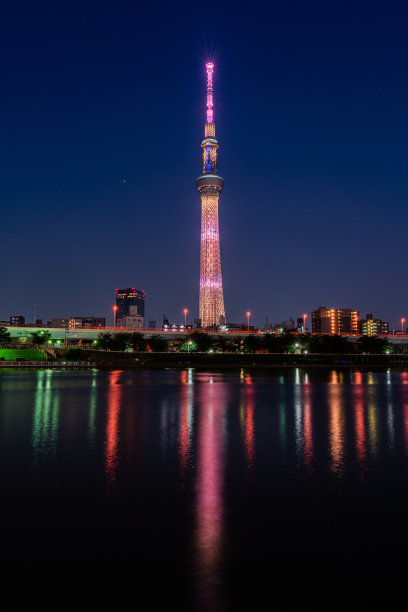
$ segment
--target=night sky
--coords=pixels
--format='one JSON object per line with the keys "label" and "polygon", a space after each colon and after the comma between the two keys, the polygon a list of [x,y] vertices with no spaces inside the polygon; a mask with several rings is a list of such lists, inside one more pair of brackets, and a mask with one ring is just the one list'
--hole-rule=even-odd
{"label": "night sky", "polygon": [[226,182],[220,200],[221,253],[227,320],[240,323],[251,309],[254,323],[277,322],[321,306],[358,308],[363,317],[368,311],[398,327],[400,316],[408,317],[408,288],[406,280],[408,97],[408,2],[301,1],[196,3],[141,1],[89,2],[16,0],[0,5],[1,99],[1,256],[0,319],[23,313],[31,322],[35,303],[39,318],[85,315],[106,316],[111,324],[115,288],[131,286],[147,291],[146,318],[183,322],[182,308],[198,317],[200,202],[194,181],[201,172],[201,147],[205,118],[205,61],[215,61],[215,122],[219,143],[219,172]]}

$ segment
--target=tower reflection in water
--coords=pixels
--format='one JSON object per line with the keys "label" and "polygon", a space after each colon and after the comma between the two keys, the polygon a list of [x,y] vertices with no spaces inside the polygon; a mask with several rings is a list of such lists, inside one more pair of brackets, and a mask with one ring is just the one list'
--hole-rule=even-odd
{"label": "tower reflection in water", "polygon": [[224,481],[225,389],[225,384],[221,382],[216,384],[203,383],[199,385],[198,422],[198,458],[196,488],[196,508],[195,551],[196,555],[198,599],[197,609],[217,610],[221,606],[222,596],[220,591],[222,564],[222,542],[224,510],[223,489]]}
{"label": "tower reflection in water", "polygon": [[[307,472],[312,471],[313,453],[313,433],[312,414],[311,391],[307,373],[303,373],[296,367],[295,372],[294,397],[294,430],[296,454],[296,460],[298,469],[303,469]],[[280,436],[281,442],[286,447],[286,441],[282,439],[282,430],[287,436],[287,432],[282,427],[282,406],[280,412],[280,427],[281,431]]]}
{"label": "tower reflection in water", "polygon": [[88,430],[89,447],[93,451],[95,444],[96,420],[97,398],[97,371],[95,368],[92,372],[92,379],[90,385],[89,409]]}
{"label": "tower reflection in water", "polygon": [[107,487],[108,493],[112,493],[114,489],[116,480],[119,461],[119,419],[121,407],[122,388],[119,383],[123,371],[112,371],[109,375],[108,401],[105,448],[105,468]]}
{"label": "tower reflection in water", "polygon": [[193,376],[193,370],[190,368],[181,372],[180,403],[179,439],[179,453],[181,476],[183,483],[188,469],[191,465],[191,448],[193,428],[193,399],[194,395]]}
{"label": "tower reflection in water", "polygon": [[374,458],[378,449],[378,422],[377,405],[377,385],[376,387],[374,376],[372,372],[367,372],[367,385],[366,389],[367,399],[368,431],[369,437],[370,453]]}
{"label": "tower reflection in water", "polygon": [[58,436],[59,402],[59,391],[52,387],[54,370],[38,370],[34,402],[34,409],[32,431],[33,463],[34,470],[41,469],[46,465],[48,469],[53,466],[56,456]]}
{"label": "tower reflection in water", "polygon": [[306,373],[303,383],[302,388],[303,412],[303,437],[304,459],[305,468],[308,472],[312,469],[313,453],[313,434],[311,389],[308,378]]}
{"label": "tower reflection in water", "polygon": [[394,418],[393,395],[392,382],[391,373],[391,369],[389,368],[386,374],[386,387],[387,409],[387,427],[388,439],[389,447],[392,454],[395,450],[395,435]]}
{"label": "tower reflection in water", "polygon": [[352,396],[354,407],[355,435],[355,446],[357,459],[360,467],[360,473],[362,477],[365,468],[366,458],[366,439],[365,416],[365,404],[364,406],[365,388],[363,385],[363,377],[361,372],[355,372],[353,376],[354,378],[354,383],[352,389]]}
{"label": "tower reflection in water", "polygon": [[408,372],[400,372],[401,388],[401,397],[403,408],[403,418],[405,449],[405,453],[408,454]]}
{"label": "tower reflection in water", "polygon": [[244,369],[241,369],[240,380],[243,385],[241,389],[240,404],[239,411],[241,430],[243,436],[245,452],[245,461],[248,472],[255,466],[255,425],[254,421],[255,411],[255,392],[251,375],[248,373],[244,373]]}
{"label": "tower reflection in water", "polygon": [[338,476],[342,476],[344,465],[344,440],[343,436],[344,430],[344,417],[343,394],[343,389],[339,379],[340,372],[332,371],[331,382],[328,386],[329,416],[329,438],[331,462],[331,470]]}

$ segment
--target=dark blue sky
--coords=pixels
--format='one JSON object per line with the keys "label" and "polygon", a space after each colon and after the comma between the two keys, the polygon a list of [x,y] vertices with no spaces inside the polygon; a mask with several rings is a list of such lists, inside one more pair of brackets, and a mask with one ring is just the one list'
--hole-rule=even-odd
{"label": "dark blue sky", "polygon": [[201,169],[201,142],[205,117],[205,60],[215,60],[215,123],[220,144],[219,171],[226,181],[220,201],[221,250],[227,320],[242,321],[248,308],[257,324],[299,316],[319,306],[352,307],[390,320],[393,327],[408,313],[408,287],[406,283],[408,96],[408,6],[406,2],[313,1],[170,3],[143,1],[92,2],[15,0],[0,7],[1,99],[1,282],[0,319],[22,313],[31,321],[34,303],[39,317],[87,315],[111,316],[115,287],[133,286],[147,291],[147,316],[161,320],[163,313],[181,323],[184,306],[196,317],[198,308],[200,201],[194,182]]}

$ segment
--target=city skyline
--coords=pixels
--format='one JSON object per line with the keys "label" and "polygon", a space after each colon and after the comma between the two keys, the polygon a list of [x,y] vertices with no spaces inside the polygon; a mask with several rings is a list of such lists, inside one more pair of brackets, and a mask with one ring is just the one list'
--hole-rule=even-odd
{"label": "city skyline", "polygon": [[[38,318],[86,313],[112,319],[112,287],[141,287],[147,291],[147,318],[183,321],[183,308],[188,308],[191,319],[198,315],[197,274],[199,263],[199,205],[190,178],[196,175],[196,135],[201,130],[202,84],[200,66],[214,58],[217,66],[217,104],[223,119],[221,126],[223,175],[228,176],[228,189],[223,195],[223,272],[228,321],[243,321],[249,309],[254,325],[311,312],[319,304],[356,308],[390,321],[392,328],[398,328],[408,300],[399,252],[407,219],[405,200],[406,83],[403,77],[408,56],[404,26],[407,10],[403,3],[391,3],[393,9],[354,6],[352,13],[338,2],[322,8],[278,4],[267,8],[258,3],[251,12],[212,5],[215,16],[204,33],[196,30],[197,10],[183,4],[167,9],[121,2],[113,14],[103,2],[97,14],[85,6],[78,22],[74,4],[63,18],[53,9],[8,6],[3,15],[4,99],[3,179],[0,195],[3,207],[1,256],[3,260],[0,320],[19,313],[30,319],[36,305]],[[238,33],[244,31],[246,44],[242,45]]]}

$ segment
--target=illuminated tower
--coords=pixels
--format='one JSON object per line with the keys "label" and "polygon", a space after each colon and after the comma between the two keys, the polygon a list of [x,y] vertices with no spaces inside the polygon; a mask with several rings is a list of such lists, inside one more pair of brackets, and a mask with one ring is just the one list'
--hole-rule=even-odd
{"label": "illuminated tower", "polygon": [[202,141],[203,155],[203,174],[197,178],[196,185],[201,197],[201,242],[200,265],[200,284],[199,315],[202,327],[217,326],[225,322],[225,315],[222,280],[219,237],[218,200],[223,187],[224,179],[217,174],[217,156],[218,142],[215,137],[215,125],[213,119],[213,75],[214,63],[206,63],[207,79],[207,118],[204,137]]}

